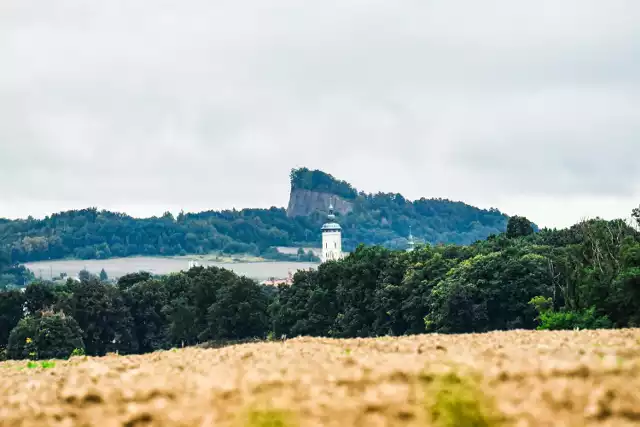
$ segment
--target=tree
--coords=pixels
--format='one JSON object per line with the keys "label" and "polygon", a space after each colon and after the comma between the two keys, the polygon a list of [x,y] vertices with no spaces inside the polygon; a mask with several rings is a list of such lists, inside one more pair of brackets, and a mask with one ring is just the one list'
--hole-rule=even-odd
{"label": "tree", "polygon": [[236,280],[224,283],[216,292],[216,301],[207,309],[207,320],[210,339],[239,339],[266,336],[269,325],[267,312],[267,308],[269,304],[268,297],[254,281],[245,277],[236,278]]}
{"label": "tree", "polygon": [[527,218],[519,216],[514,216],[508,219],[506,234],[508,238],[515,238],[530,235],[534,233],[534,229],[532,224]]}
{"label": "tree", "polygon": [[548,267],[549,259],[542,255],[517,251],[503,251],[484,255],[478,255],[470,260],[461,263],[447,274],[445,279],[435,286],[430,296],[431,302],[430,312],[424,320],[428,331],[451,333],[476,332],[535,327],[536,310],[528,303],[536,296],[550,297],[553,293],[553,286]]}
{"label": "tree", "polygon": [[104,282],[108,281],[108,276],[106,272],[103,267],[103,270],[102,268],[99,275],[99,279]]}
{"label": "tree", "polygon": [[78,279],[82,282],[87,282],[94,278],[95,276],[85,269],[83,269],[79,272],[78,277]]}
{"label": "tree", "polygon": [[39,316],[41,311],[52,308],[56,301],[53,284],[41,281],[37,281],[28,285],[25,289],[24,295],[26,300],[26,306],[28,313],[32,316]]}
{"label": "tree", "polygon": [[123,291],[136,284],[137,283],[147,281],[151,279],[151,274],[147,272],[139,272],[137,273],[132,273],[121,276],[118,280],[117,285],[119,289]]}
{"label": "tree", "polygon": [[11,253],[8,251],[2,248],[0,248],[0,274],[11,266]]}
{"label": "tree", "polygon": [[18,290],[11,290],[9,291],[0,292],[0,348],[5,347],[7,344],[10,332],[16,326],[23,316],[24,312],[23,311],[25,300],[24,294]]}
{"label": "tree", "polygon": [[132,321],[130,313],[118,288],[112,285],[103,283],[95,279],[79,283],[74,289],[71,304],[73,310],[71,314],[77,321],[84,333],[83,338],[88,355],[101,356],[109,352],[118,351],[122,353],[132,353],[137,351],[136,341],[132,335]]}
{"label": "tree", "polygon": [[14,359],[60,359],[67,358],[76,348],[83,350],[82,331],[77,323],[73,318],[62,313],[45,312],[41,317],[28,317],[20,321],[10,334],[7,350],[8,357]]}
{"label": "tree", "polygon": [[200,332],[196,327],[197,322],[195,304],[191,278],[185,274],[169,275],[163,282],[167,292],[167,303],[162,309],[162,313],[166,316],[167,324],[167,338],[169,345],[192,345],[197,343]]}
{"label": "tree", "polygon": [[640,207],[633,209],[632,213],[632,217],[635,219],[639,226],[640,226]]}
{"label": "tree", "polygon": [[348,262],[343,263],[342,277],[336,288],[336,296],[340,305],[338,314],[333,329],[337,337],[366,337],[376,335],[375,324],[378,314],[376,310],[379,306],[376,301],[377,293],[383,272],[386,270],[392,256],[390,251],[381,247],[366,247],[362,244],[348,258]]}
{"label": "tree", "polygon": [[166,345],[166,336],[168,323],[163,308],[168,304],[167,291],[163,282],[156,280],[147,280],[149,281],[139,282],[128,288],[124,293],[124,297],[132,317],[135,338],[136,338],[138,351],[144,353],[153,351],[162,348]]}

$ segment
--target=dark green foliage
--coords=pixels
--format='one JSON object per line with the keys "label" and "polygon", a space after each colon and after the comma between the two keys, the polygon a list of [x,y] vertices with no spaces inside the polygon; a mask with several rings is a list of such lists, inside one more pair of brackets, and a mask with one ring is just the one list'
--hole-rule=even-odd
{"label": "dark green foliage", "polygon": [[41,311],[53,308],[56,301],[56,296],[54,292],[54,286],[50,283],[40,281],[36,281],[28,285],[25,289],[24,294],[26,301],[26,307],[29,314],[33,316],[38,316]]}
{"label": "dark green foliage", "polygon": [[11,333],[7,349],[7,356],[12,359],[56,359],[67,358],[76,348],[83,349],[82,332],[77,322],[71,317],[60,313],[54,314],[49,312],[37,317],[27,317],[21,320]]}
{"label": "dark green foliage", "polygon": [[35,279],[35,277],[33,273],[22,265],[14,264],[12,260],[11,252],[0,245],[0,290],[11,288],[22,287],[26,285]]}
{"label": "dark green foliage", "polygon": [[348,183],[344,181],[338,180],[331,175],[321,171],[317,170],[312,171],[306,168],[300,168],[298,169],[292,169],[290,175],[291,186],[292,190],[301,189],[333,194],[345,199],[354,199],[358,196],[358,192]]}
{"label": "dark green foliage", "polygon": [[632,216],[640,227],[640,207],[633,209],[632,214]]}
{"label": "dark green foliage", "polygon": [[1,246],[0,248],[0,272],[2,272],[9,268],[11,265],[11,253],[3,248]]}
{"label": "dark green foliage", "polygon": [[147,280],[149,281],[138,282],[124,291],[124,297],[132,318],[135,338],[137,339],[137,347],[138,351],[143,353],[150,352],[165,346],[166,340],[166,316],[162,309],[168,304],[168,297],[166,288],[163,283],[157,280]]}
{"label": "dark green foliage", "polygon": [[146,272],[139,272],[137,273],[132,273],[122,276],[118,279],[117,284],[118,288],[124,291],[125,290],[138,283],[150,280],[152,277],[150,273]]}
{"label": "dark green foliage", "polygon": [[534,230],[533,225],[527,218],[519,216],[514,216],[509,218],[507,225],[506,237],[513,238],[522,237],[533,234]]}
{"label": "dark green foliage", "polygon": [[253,281],[244,277],[240,277],[234,280],[222,284],[216,292],[215,301],[207,310],[207,321],[208,339],[218,340],[223,339],[239,339],[245,337],[265,337],[270,326],[268,321],[267,310],[269,303],[268,295]]}
{"label": "dark green foliage", "polygon": [[425,318],[427,330],[439,332],[482,332],[492,330],[502,330],[534,327],[536,313],[528,303],[536,295],[550,296],[554,290],[548,270],[549,259],[542,255],[527,252],[503,251],[484,255],[479,255],[469,260],[464,261],[450,271],[445,279],[436,285],[431,295],[430,314]]}
{"label": "dark green foliage", "polygon": [[25,302],[24,294],[20,291],[16,290],[6,291],[0,292],[0,348],[6,347],[8,340],[10,331],[16,326],[23,316],[23,309]]}
{"label": "dark green foliage", "polygon": [[[469,246],[448,245],[419,248],[411,253],[390,251],[379,247],[361,247],[342,261],[323,264],[316,271],[296,273],[292,287],[281,287],[270,310],[275,335],[319,335],[341,337],[392,335],[430,331],[445,332],[476,332],[522,328],[531,329],[539,325],[540,320],[538,307],[545,306],[554,317],[549,317],[549,322],[574,324],[578,327],[635,326],[640,325],[640,235],[620,221],[606,221],[597,219],[580,223],[566,230],[543,230],[537,234],[523,233],[520,237],[494,236]],[[528,303],[535,297],[539,297],[537,306]]]}
{"label": "dark green foliage", "polygon": [[137,351],[137,343],[132,334],[132,318],[129,310],[120,291],[114,286],[113,286],[94,279],[74,285],[70,314],[76,319],[84,333],[83,337],[87,354],[92,355],[104,355],[109,352],[133,353]]}
{"label": "dark green foliage", "polygon": [[103,269],[100,271],[99,278],[102,282],[103,280],[103,282],[108,280],[108,276],[105,270]]}
{"label": "dark green foliage", "polygon": [[198,336],[202,330],[197,329],[196,324],[203,322],[198,322],[195,307],[195,293],[193,287],[193,276],[189,276],[188,274],[171,275],[165,279],[165,285],[167,292],[167,304],[163,309],[163,313],[166,317],[167,323],[167,336],[168,342],[171,346],[188,345],[192,345],[198,343]]}
{"label": "dark green foliage", "polygon": [[78,279],[82,282],[87,282],[93,279],[97,279],[97,277],[89,272],[88,270],[84,269],[80,271],[78,275]]}

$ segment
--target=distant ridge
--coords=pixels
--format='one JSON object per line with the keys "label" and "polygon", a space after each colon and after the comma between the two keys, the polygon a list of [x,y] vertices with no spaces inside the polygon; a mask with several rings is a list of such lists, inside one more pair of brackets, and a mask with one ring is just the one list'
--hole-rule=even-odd
{"label": "distant ridge", "polygon": [[508,217],[496,209],[481,209],[459,202],[442,199],[421,199],[411,202],[398,193],[366,194],[322,171],[302,168],[290,171],[291,191],[287,209],[282,208],[211,211],[196,213],[182,213],[175,217],[168,212],[159,217],[137,218],[124,214],[90,208],[57,213],[40,220],[0,220],[0,249],[9,253],[13,262],[20,262],[67,258],[94,259],[140,255],[153,256],[158,255],[167,256],[205,253],[219,251],[227,254],[246,253],[273,259],[312,260],[309,254],[287,255],[278,253],[275,247],[288,246],[314,247],[320,244],[320,228],[325,219],[325,213],[331,198],[344,231],[343,238],[345,251],[353,250],[358,244],[381,245],[394,249],[405,249],[410,228],[418,243],[448,243],[467,244],[505,231]]}

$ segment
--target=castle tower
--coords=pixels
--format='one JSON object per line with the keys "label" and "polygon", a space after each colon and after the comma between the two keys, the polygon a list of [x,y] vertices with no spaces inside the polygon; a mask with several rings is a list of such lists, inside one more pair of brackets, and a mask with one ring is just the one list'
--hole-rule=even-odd
{"label": "castle tower", "polygon": [[328,222],[322,226],[322,262],[343,259],[341,233],[341,227],[335,220],[334,209],[331,203],[329,207]]}

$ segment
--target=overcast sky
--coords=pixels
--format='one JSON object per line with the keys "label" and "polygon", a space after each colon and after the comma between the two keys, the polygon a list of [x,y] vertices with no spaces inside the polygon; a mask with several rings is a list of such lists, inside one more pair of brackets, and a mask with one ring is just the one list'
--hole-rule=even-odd
{"label": "overcast sky", "polygon": [[399,192],[409,199],[443,197],[525,216],[542,226],[567,226],[585,217],[626,217],[640,202],[640,0],[505,0],[501,1],[299,0],[9,0],[0,5],[0,217],[44,216],[56,211],[93,206],[146,216],[172,211],[253,207],[286,206],[291,167],[321,168],[367,192]]}

